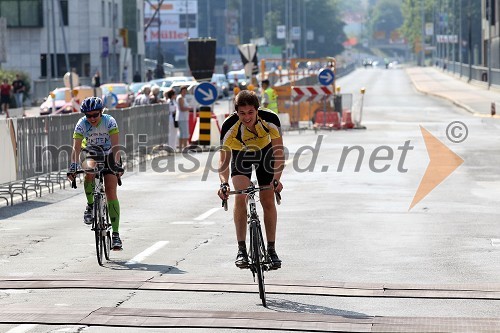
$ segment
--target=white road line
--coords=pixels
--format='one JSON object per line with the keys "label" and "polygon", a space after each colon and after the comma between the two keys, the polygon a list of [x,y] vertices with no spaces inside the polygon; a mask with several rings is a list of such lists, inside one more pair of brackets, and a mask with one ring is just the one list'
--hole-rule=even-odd
{"label": "white road line", "polygon": [[37,324],[23,324],[13,328],[6,332],[7,333],[23,333],[27,332],[33,328],[37,326]]}
{"label": "white road line", "polygon": [[149,256],[170,242],[168,241],[159,241],[153,245],[137,255],[130,260],[125,263],[125,265],[131,265],[139,263],[147,257]]}
{"label": "white road line", "polygon": [[205,219],[219,210],[223,208],[221,207],[215,207],[217,208],[213,208],[197,217],[192,220],[199,221],[205,220]]}
{"label": "white road line", "polygon": [[491,245],[494,246],[500,246],[500,239],[491,239]]}
{"label": "white road line", "polygon": [[171,222],[170,224],[177,225],[191,225],[196,223],[193,221],[173,221],[175,222]]}

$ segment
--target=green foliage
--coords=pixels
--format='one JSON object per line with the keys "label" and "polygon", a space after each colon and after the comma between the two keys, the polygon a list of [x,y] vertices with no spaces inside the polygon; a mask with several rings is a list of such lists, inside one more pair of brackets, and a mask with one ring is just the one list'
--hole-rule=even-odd
{"label": "green foliage", "polygon": [[[412,50],[415,50],[415,47],[419,41],[420,42],[422,34],[422,17],[421,0],[403,0],[403,11],[404,23],[400,31],[401,31],[402,35],[407,39],[408,43]],[[425,0],[424,5],[424,15],[429,12],[432,13],[431,11],[434,5],[434,0]]]}
{"label": "green foliage", "polygon": [[[301,34],[307,34],[306,30],[312,30],[314,34],[314,40],[307,42],[307,49],[315,52],[314,57],[334,56],[340,54],[344,49],[342,44],[346,39],[343,29],[345,25],[341,18],[341,0],[304,0],[300,1],[288,1],[292,10],[292,26],[301,26]],[[243,22],[242,27],[242,35],[243,39],[240,43],[248,43],[252,37],[259,33],[259,28],[264,18],[264,36],[271,45],[285,47],[285,39],[276,39],[276,25],[285,25],[286,19],[286,2],[282,0],[270,0],[266,1],[265,14],[263,18],[258,16],[255,19],[255,28],[252,24],[252,14],[248,11],[251,7],[252,1],[243,2],[240,0],[228,0],[228,9],[239,10],[241,4],[244,11],[239,23]],[[256,13],[262,13],[262,2],[255,2]],[[304,14],[306,17],[306,27],[302,25]]]}
{"label": "green foliage", "polygon": [[339,9],[343,11],[344,12],[359,12],[360,8],[363,8],[364,6],[365,1],[361,0],[352,0],[348,1],[343,1],[339,3]]}
{"label": "green foliage", "polygon": [[[422,35],[422,16],[423,14],[426,22],[434,23],[434,34],[458,34],[461,26],[461,35],[463,39],[467,39],[469,26],[469,18],[471,23],[471,32],[473,41],[479,41],[481,32],[481,2],[476,0],[424,0],[424,13],[422,14],[421,0],[403,0],[402,10],[404,19],[404,23],[400,31],[407,40],[410,46],[415,50],[415,45],[419,43]],[[462,23],[460,26],[460,19],[462,19]],[[426,40],[427,44],[431,40]],[[481,42],[474,42],[476,44]]]}
{"label": "green foliage", "polygon": [[369,26],[372,33],[377,32],[384,32],[387,39],[390,37],[391,32],[398,30],[402,26],[404,21],[403,16],[400,0],[380,0],[372,9],[369,21]]}

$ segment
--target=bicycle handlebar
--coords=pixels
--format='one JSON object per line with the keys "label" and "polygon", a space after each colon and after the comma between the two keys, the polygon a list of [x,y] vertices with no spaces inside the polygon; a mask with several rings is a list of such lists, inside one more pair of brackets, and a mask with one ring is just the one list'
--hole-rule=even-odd
{"label": "bicycle handlebar", "polygon": [[[264,186],[256,187],[252,185],[245,189],[241,190],[236,190],[227,192],[227,191],[226,187],[222,188],[223,193],[227,193],[228,195],[243,194],[252,194],[261,191],[266,190],[273,189],[278,185],[278,181],[274,179],[273,185],[268,185]],[[277,204],[280,205],[281,201],[281,197],[280,193],[276,192],[275,191],[275,196]],[[227,199],[223,199],[222,202],[222,206],[226,212],[228,210],[227,203]]]}
{"label": "bicycle handlebar", "polygon": [[[117,175],[119,174],[117,173],[124,172],[124,169],[120,167],[115,169],[117,169],[117,171],[113,171],[113,170],[107,168],[103,168],[99,170],[95,169],[91,169],[79,170],[75,172],[67,172],[67,176],[81,174],[86,172],[87,171],[91,172],[100,171],[98,172],[110,171],[115,175],[117,176],[118,181],[118,185],[121,186],[122,184],[121,177]],[[73,179],[72,183],[71,181],[71,188],[77,189],[76,180],[76,179]]]}

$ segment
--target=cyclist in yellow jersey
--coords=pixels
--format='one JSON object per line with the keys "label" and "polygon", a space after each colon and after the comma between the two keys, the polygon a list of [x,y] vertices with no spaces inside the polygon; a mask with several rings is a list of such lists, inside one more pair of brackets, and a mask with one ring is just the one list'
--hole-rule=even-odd
{"label": "cyclist in yellow jersey", "polygon": [[[221,199],[228,199],[226,192],[230,190],[229,179],[230,174],[235,191],[247,188],[251,181],[252,167],[255,167],[257,180],[260,186],[271,185],[276,179],[278,185],[274,187],[275,192],[281,192],[283,186],[280,180],[284,164],[284,150],[279,118],[275,113],[268,109],[259,108],[259,98],[253,91],[243,90],[235,98],[235,112],[224,121],[221,130],[221,145],[219,167],[219,176],[221,184],[218,194]],[[268,245],[268,251],[272,264],[272,269],[281,268],[281,262],[275,250],[277,215],[273,191],[261,191],[260,196],[260,201],[263,207],[265,228]],[[249,262],[246,247],[246,220],[247,215],[244,194],[235,196],[234,219],[238,244],[238,251],[235,263],[238,268],[247,268]]]}

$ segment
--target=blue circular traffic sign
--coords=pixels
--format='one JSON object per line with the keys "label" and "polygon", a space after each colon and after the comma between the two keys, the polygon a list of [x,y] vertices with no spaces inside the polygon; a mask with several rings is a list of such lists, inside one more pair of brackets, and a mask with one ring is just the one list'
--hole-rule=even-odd
{"label": "blue circular traffic sign", "polygon": [[194,96],[196,100],[199,104],[207,106],[213,104],[217,99],[218,95],[216,87],[212,84],[207,82],[203,82],[198,85],[194,90]]}
{"label": "blue circular traffic sign", "polygon": [[115,107],[118,103],[118,97],[115,93],[111,92],[108,93],[108,94],[104,96],[104,105],[107,107]]}
{"label": "blue circular traffic sign", "polygon": [[327,68],[320,71],[318,78],[320,84],[326,86],[332,84],[334,80],[334,72],[330,69]]}

